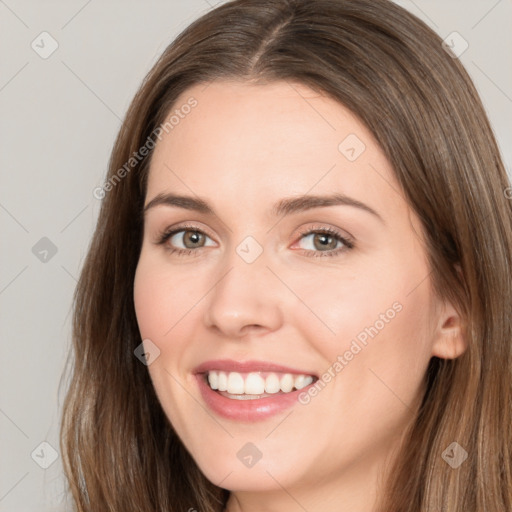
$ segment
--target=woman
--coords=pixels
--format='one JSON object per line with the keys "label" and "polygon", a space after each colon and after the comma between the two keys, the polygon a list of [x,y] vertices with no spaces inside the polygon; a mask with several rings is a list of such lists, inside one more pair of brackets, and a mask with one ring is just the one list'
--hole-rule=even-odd
{"label": "woman", "polygon": [[237,0],[220,6],[193,23],[164,52],[134,98],[113,149],[100,215],[75,296],[73,376],[63,412],[61,448],[73,498],[79,511],[256,511],[499,511],[512,509],[511,394],[512,212],[509,183],[485,112],[467,73],[434,32],[405,10],[385,0]]}

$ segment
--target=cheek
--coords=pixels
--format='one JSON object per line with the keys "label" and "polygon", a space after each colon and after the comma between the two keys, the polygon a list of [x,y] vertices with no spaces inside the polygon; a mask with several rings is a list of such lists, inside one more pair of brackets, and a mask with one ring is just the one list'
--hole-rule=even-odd
{"label": "cheek", "polygon": [[424,377],[431,354],[432,334],[429,327],[428,289],[420,287],[410,294],[397,292],[372,298],[364,304],[354,305],[346,305],[352,315],[344,314],[348,327],[346,334],[338,337],[339,342],[329,355],[330,361],[336,361],[338,356],[342,356],[340,370],[336,378],[333,390],[341,403],[340,410],[350,410],[354,420],[358,422],[359,427],[371,435],[375,420],[390,432],[399,427],[410,415],[414,408],[415,400],[422,394]]}
{"label": "cheek", "polygon": [[[324,339],[323,345],[334,351],[334,355],[347,348],[353,338],[358,338],[362,340],[369,339],[368,329],[375,325],[379,331],[388,326],[398,314],[397,310],[401,309],[411,288],[410,282],[415,279],[406,271],[394,255],[382,255],[378,258],[373,257],[371,261],[360,260],[357,264],[340,265],[314,270],[302,269],[301,273],[294,268],[283,271],[283,281],[289,284],[301,301],[289,310],[295,314],[294,322],[298,322],[310,340]],[[410,273],[415,275],[418,273],[413,267]]]}
{"label": "cheek", "polygon": [[[329,273],[318,272],[314,277],[300,280],[290,271],[287,282],[294,284],[294,289],[307,305],[310,311],[303,307],[295,308],[293,323],[299,326],[302,334],[322,355],[326,363],[325,371],[331,373],[325,377],[334,384],[328,384],[333,393],[323,394],[340,401],[341,410],[359,410],[361,418],[369,412],[365,408],[370,407],[384,414],[397,414],[399,418],[404,411],[403,401],[410,406],[420,388],[431,353],[432,335],[430,327],[430,307],[431,292],[427,278],[428,270],[421,258],[405,259],[398,254],[382,255],[370,264],[364,264],[364,269],[345,271],[336,268]],[[371,431],[371,422],[367,425]]]}
{"label": "cheek", "polygon": [[163,292],[162,280],[157,272],[148,265],[141,259],[136,270],[134,282],[134,303],[137,320],[142,338],[156,339],[163,333],[167,322],[165,311],[170,311],[172,304],[168,304],[169,296]]}
{"label": "cheek", "polygon": [[155,258],[141,256],[134,278],[134,303],[139,329],[143,338],[155,339],[157,343],[170,334],[177,324],[192,311],[204,295],[205,291],[200,279],[187,272],[181,272],[177,268],[172,269],[169,265],[164,265]]}
{"label": "cheek", "polygon": [[160,351],[159,357],[148,368],[155,391],[168,418],[172,418],[173,425],[187,440],[191,435],[188,429],[192,428],[187,418],[202,413],[194,408],[196,403],[184,389],[193,386],[192,382],[185,383],[191,376],[187,374],[192,364],[189,358],[190,339],[194,337],[194,331],[198,321],[197,314],[198,308],[194,307],[204,294],[197,280],[191,280],[189,275],[164,264],[152,255],[141,254],[134,281],[134,302],[137,321],[142,340],[148,339],[157,346]]}

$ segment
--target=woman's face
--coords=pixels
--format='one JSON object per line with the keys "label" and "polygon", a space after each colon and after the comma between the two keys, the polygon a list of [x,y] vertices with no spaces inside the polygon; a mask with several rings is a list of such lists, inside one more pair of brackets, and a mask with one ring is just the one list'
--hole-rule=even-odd
{"label": "woman's face", "polygon": [[[143,243],[134,283],[134,298],[139,328],[149,360],[148,369],[161,405],[182,441],[208,479],[220,486],[234,491],[287,491],[296,496],[310,486],[342,485],[359,493],[358,482],[376,477],[413,413],[431,355],[443,356],[445,342],[440,329],[440,309],[433,295],[421,224],[406,203],[390,165],[368,130],[343,106],[300,85],[281,82],[263,86],[218,81],[193,87],[181,95],[173,108],[172,130],[164,131],[153,152],[148,181]],[[187,198],[152,202],[168,194]],[[157,244],[162,232],[174,232],[163,244]],[[213,387],[224,387],[223,394],[206,384],[209,372]],[[192,96],[198,103],[192,108],[183,108]]]}

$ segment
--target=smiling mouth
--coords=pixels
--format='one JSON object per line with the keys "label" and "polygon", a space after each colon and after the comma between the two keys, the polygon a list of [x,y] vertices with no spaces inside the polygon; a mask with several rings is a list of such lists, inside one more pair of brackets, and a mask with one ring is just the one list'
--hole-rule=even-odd
{"label": "smiling mouth", "polygon": [[205,381],[213,391],[215,391],[225,397],[237,400],[251,400],[291,393],[299,390],[318,380],[316,376],[304,374],[296,374],[280,372],[252,372],[244,373],[215,370],[211,370],[203,374]]}

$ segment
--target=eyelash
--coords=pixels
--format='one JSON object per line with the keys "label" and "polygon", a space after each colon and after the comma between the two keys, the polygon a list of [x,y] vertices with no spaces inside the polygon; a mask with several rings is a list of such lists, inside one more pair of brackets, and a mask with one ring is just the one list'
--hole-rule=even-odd
{"label": "eyelash", "polygon": [[[344,245],[344,247],[328,251],[310,251],[302,249],[304,255],[308,257],[329,257],[336,256],[343,252],[353,249],[355,245],[352,241],[343,236],[337,231],[332,228],[324,227],[319,228],[312,228],[304,230],[299,233],[299,239],[306,235],[315,234],[325,234],[333,237]],[[201,233],[202,235],[209,236],[206,232],[193,225],[183,225],[176,228],[165,230],[159,234],[156,243],[158,245],[163,245],[174,235],[182,231],[191,231]],[[201,248],[193,249],[185,249],[166,247],[169,252],[178,256],[197,255]]]}

